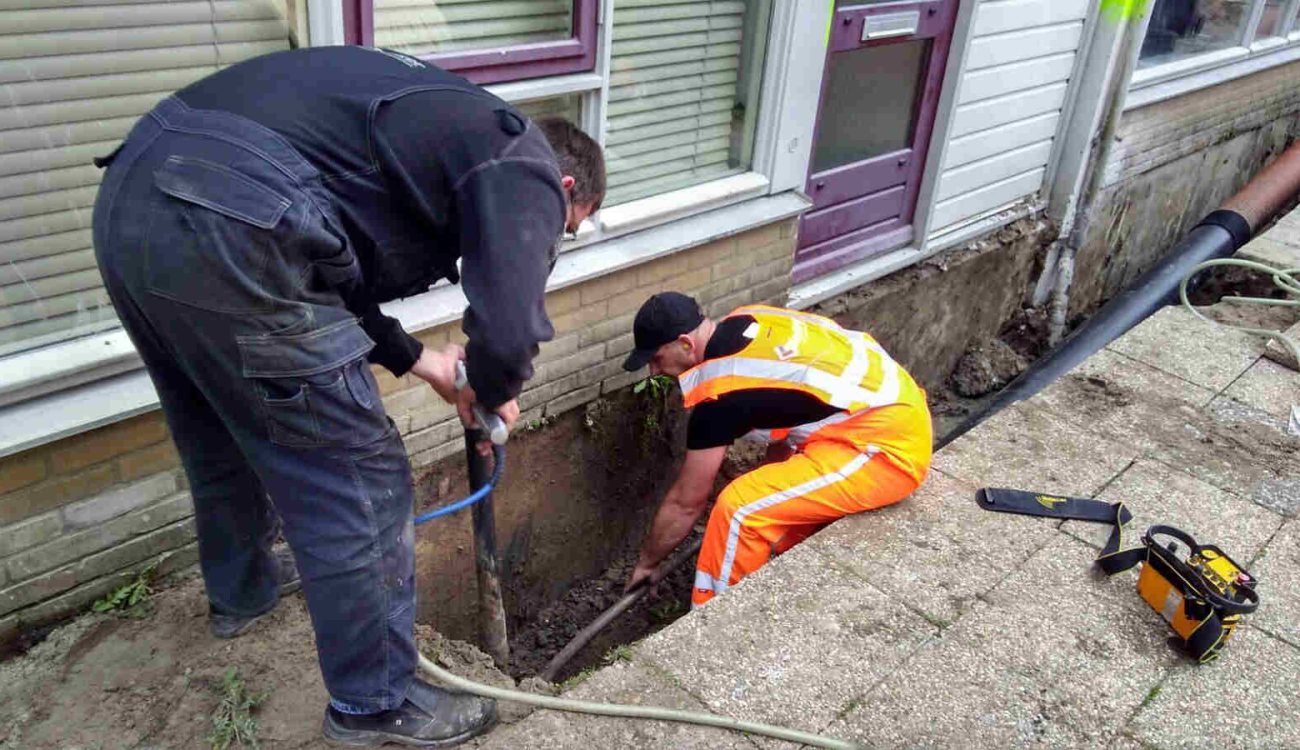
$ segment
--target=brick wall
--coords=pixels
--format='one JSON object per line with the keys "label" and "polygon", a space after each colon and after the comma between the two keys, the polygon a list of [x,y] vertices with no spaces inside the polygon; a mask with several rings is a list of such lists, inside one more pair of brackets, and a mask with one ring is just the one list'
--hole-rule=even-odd
{"label": "brick wall", "polygon": [[1256,129],[1300,111],[1300,61],[1258,73],[1124,113],[1107,168],[1104,185],[1108,187],[1233,138],[1244,132]]}
{"label": "brick wall", "polygon": [[1074,280],[1070,295],[1070,317],[1076,321],[1122,291],[1163,256],[1205,216],[1244,185],[1263,166],[1300,134],[1300,62],[1269,70],[1125,113],[1107,168],[1105,184],[1076,257]]}
{"label": "brick wall", "polygon": [[[153,412],[0,460],[0,642],[21,630],[79,611],[124,582],[145,565],[161,559],[159,571],[164,574],[193,564],[197,558],[190,496],[161,412]],[[546,303],[557,337],[544,345],[536,362],[536,374],[520,397],[522,424],[558,415],[630,384],[639,376],[621,371],[621,361],[632,347],[631,322],[637,308],[652,293],[671,289],[695,295],[713,316],[748,302],[782,303],[788,290],[796,221],[792,219],[722,239],[549,294]],[[400,429],[416,472],[463,450],[462,431],[451,406],[443,403],[426,384],[410,375],[400,378],[375,368],[386,407]],[[464,339],[456,322],[418,334],[430,347]]]}

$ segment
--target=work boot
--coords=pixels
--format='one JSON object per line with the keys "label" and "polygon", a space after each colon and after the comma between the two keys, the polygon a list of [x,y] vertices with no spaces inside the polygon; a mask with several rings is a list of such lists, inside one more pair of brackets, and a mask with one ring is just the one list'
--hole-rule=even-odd
{"label": "work boot", "polygon": [[[272,611],[278,603],[278,599],[265,611],[256,615],[246,616],[225,614],[210,608],[209,617],[210,630],[213,636],[220,639],[229,639],[237,637],[245,632],[262,617]],[[280,583],[279,594],[282,598],[301,589],[301,581],[292,552],[287,546],[280,546],[272,550],[278,566],[278,576]]]}
{"label": "work boot", "polygon": [[452,692],[415,679],[411,684],[404,702],[399,708],[374,714],[359,715],[343,713],[331,707],[327,708],[322,732],[327,740],[340,745],[374,747],[389,743],[417,747],[444,747],[459,744],[488,730],[496,723],[497,715],[495,701],[464,693]]}

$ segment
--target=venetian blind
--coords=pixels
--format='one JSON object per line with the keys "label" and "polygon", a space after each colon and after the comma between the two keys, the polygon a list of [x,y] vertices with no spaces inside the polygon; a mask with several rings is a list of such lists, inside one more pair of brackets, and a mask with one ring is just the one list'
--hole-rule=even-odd
{"label": "venetian blind", "polygon": [[742,0],[724,1],[680,0],[620,0],[615,4],[606,148],[609,188],[606,206],[704,182],[737,171],[734,155],[743,136],[743,112],[738,111],[738,86],[742,53],[742,32],[747,3]]}
{"label": "venetian blind", "polygon": [[91,239],[91,211],[101,173],[90,160],[111,151],[143,113],[171,92],[226,65],[288,46],[286,24],[275,5],[267,0],[133,0],[0,0],[0,137],[0,355],[113,326],[116,322],[95,265]]}
{"label": "venetian blind", "polygon": [[474,49],[489,49],[537,42],[569,39],[572,35],[573,0],[374,0],[374,39],[376,45],[415,55],[422,55]]}

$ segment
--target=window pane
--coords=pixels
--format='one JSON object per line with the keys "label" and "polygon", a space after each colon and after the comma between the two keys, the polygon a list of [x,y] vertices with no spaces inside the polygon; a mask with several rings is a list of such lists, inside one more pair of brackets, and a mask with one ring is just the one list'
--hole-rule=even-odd
{"label": "window pane", "polygon": [[818,172],[906,148],[911,144],[917,98],[922,87],[929,43],[928,39],[861,48],[833,54],[829,62],[828,79],[821,112],[812,170]]}
{"label": "window pane", "polygon": [[521,113],[531,119],[537,119],[547,117],[561,117],[576,124],[580,121],[581,105],[581,97],[575,94],[518,103],[514,105]]}
{"label": "window pane", "polygon": [[1283,16],[1286,10],[1285,6],[1287,3],[1282,0],[1267,0],[1255,36],[1256,40],[1278,35],[1282,27]]}
{"label": "window pane", "polygon": [[374,0],[374,45],[418,55],[513,46],[529,43],[568,39],[573,36],[573,0]]}
{"label": "window pane", "polygon": [[[117,320],[102,285],[92,246],[90,218],[102,172],[90,164],[91,157],[110,154],[140,117],[168,93],[224,66],[264,52],[288,48],[287,28],[274,1],[238,0],[217,17],[197,5],[176,10],[187,19],[181,33],[160,35],[157,5],[126,0],[101,0],[95,4],[107,24],[103,30],[85,30],[85,3],[44,3],[41,12],[47,28],[42,34],[4,35],[6,43],[24,51],[23,58],[7,61],[23,72],[4,86],[10,98],[0,109],[5,115],[0,127],[0,357],[116,327]],[[18,18],[31,3],[0,3],[0,35],[23,28]],[[195,51],[206,48],[220,53],[201,62]]]}
{"label": "window pane", "polygon": [[1251,0],[1156,0],[1152,10],[1150,22],[1140,55],[1139,67],[1147,67],[1186,58],[1199,54],[1238,45],[1242,26],[1250,13]]}
{"label": "window pane", "polygon": [[609,191],[604,205],[608,206],[709,181],[749,169],[770,1],[640,0],[615,4],[606,145]]}

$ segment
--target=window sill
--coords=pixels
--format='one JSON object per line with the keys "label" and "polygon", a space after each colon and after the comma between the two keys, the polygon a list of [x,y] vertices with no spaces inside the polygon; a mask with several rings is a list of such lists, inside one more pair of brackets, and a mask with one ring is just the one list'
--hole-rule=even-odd
{"label": "window sill", "polygon": [[[0,458],[158,408],[158,397],[123,331],[116,331],[75,341],[0,363],[0,379],[9,394],[26,398],[0,407]],[[577,247],[562,254],[548,282],[548,292],[561,289],[757,227],[799,215],[810,206],[808,199],[792,191],[772,196],[759,197],[701,211],[700,204],[682,205],[664,215],[682,217],[637,231]],[[467,303],[459,286],[441,285],[424,294],[382,306],[385,313],[396,318],[412,333],[458,320]],[[34,365],[39,360],[58,373],[59,381]]]}
{"label": "window sill", "polygon": [[1046,206],[1040,201],[1020,201],[1009,206],[992,210],[938,234],[931,235],[920,248],[915,244],[847,266],[822,276],[792,286],[787,305],[794,309],[805,309],[837,295],[921,262],[949,248],[991,233],[1014,222],[1042,211]]}
{"label": "window sill", "polygon": [[1300,60],[1300,35],[1294,34],[1286,39],[1276,38],[1258,42],[1250,48],[1236,47],[1138,71],[1134,74],[1125,103],[1126,111],[1146,106],[1256,73],[1277,66]]}

